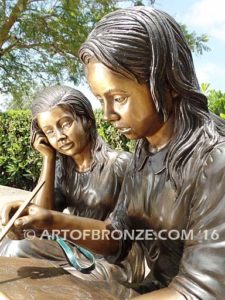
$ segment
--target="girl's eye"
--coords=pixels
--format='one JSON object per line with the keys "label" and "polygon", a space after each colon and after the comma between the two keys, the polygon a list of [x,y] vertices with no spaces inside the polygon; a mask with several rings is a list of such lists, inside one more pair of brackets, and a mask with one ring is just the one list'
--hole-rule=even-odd
{"label": "girl's eye", "polygon": [[114,96],[114,101],[118,103],[122,103],[120,104],[127,103],[125,102],[129,99],[128,98],[127,96],[116,96],[115,98]]}
{"label": "girl's eye", "polygon": [[54,133],[54,131],[52,130],[48,130],[44,133],[47,135],[53,135]]}
{"label": "girl's eye", "polygon": [[72,122],[68,121],[69,122],[66,122],[62,124],[62,128],[69,128],[71,126]]}

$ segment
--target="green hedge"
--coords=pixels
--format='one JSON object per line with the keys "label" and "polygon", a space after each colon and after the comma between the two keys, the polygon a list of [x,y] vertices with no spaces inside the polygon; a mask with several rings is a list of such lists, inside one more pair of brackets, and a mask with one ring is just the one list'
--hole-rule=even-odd
{"label": "green hedge", "polygon": [[[23,189],[30,190],[36,185],[40,172],[42,161],[40,154],[36,151],[34,151],[30,145],[30,126],[31,116],[30,111],[12,110],[11,111],[0,113],[0,185],[6,185]],[[102,115],[101,111],[96,111],[96,117],[99,134],[115,149],[123,149],[130,152],[134,147],[134,143],[129,141],[123,136],[119,134],[111,125],[102,121]]]}
{"label": "green hedge", "polygon": [[30,190],[34,187],[38,178],[41,166],[41,158],[39,154],[35,151],[33,151],[30,145],[30,124],[31,116],[29,111],[8,111],[0,114],[0,173],[1,175],[0,180],[0,184]]}
{"label": "green hedge", "polygon": [[119,150],[130,151],[128,152],[133,152],[135,144],[135,141],[131,141],[127,139],[124,135],[120,134],[118,130],[117,130],[109,123],[103,121],[103,115],[101,110],[96,110],[95,113],[96,121],[98,132],[103,138],[106,141],[112,146],[112,148]]}

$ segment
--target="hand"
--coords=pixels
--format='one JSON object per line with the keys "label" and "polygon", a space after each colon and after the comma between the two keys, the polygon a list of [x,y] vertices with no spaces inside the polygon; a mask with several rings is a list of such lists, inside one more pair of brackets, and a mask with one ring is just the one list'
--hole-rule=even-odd
{"label": "hand", "polygon": [[[36,236],[40,235],[44,229],[48,230],[51,226],[53,222],[53,216],[54,212],[50,210],[45,209],[31,203],[23,212],[22,216],[18,218],[15,222],[13,227],[8,237],[11,239],[23,239],[25,238],[24,234],[24,230],[31,229],[36,232]],[[4,227],[8,222],[13,215],[22,203],[22,201],[12,201],[14,202],[7,203],[3,206],[1,214],[2,224]]]}
{"label": "hand", "polygon": [[46,136],[42,133],[37,133],[34,141],[33,146],[36,150],[40,152],[43,157],[47,157],[51,158],[55,156],[55,149],[50,145]]}

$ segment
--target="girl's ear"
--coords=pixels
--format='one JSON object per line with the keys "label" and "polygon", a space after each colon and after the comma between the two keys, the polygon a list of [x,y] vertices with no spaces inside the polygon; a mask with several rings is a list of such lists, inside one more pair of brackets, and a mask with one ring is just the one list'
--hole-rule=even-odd
{"label": "girl's ear", "polygon": [[170,93],[172,98],[176,98],[178,95],[178,93],[173,90],[171,90]]}
{"label": "girl's ear", "polygon": [[88,120],[87,124],[87,128],[90,129],[92,125],[91,122],[91,120]]}
{"label": "girl's ear", "polygon": [[180,95],[178,93],[174,91],[170,84],[168,79],[166,77],[165,81],[165,85],[166,89],[169,93],[172,99],[175,98],[176,98]]}

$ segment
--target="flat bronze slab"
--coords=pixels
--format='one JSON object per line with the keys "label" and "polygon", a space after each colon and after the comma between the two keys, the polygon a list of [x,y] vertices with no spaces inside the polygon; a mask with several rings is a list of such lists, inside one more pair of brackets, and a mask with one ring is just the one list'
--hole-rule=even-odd
{"label": "flat bronze slab", "polygon": [[0,299],[31,300],[54,300],[58,299],[63,300],[112,300],[119,299],[121,300],[130,299],[131,295],[131,290],[127,289],[115,282],[95,281],[85,281],[75,277],[48,261],[35,259],[15,258],[0,257],[0,296],[2,292],[8,298],[0,297]]}

